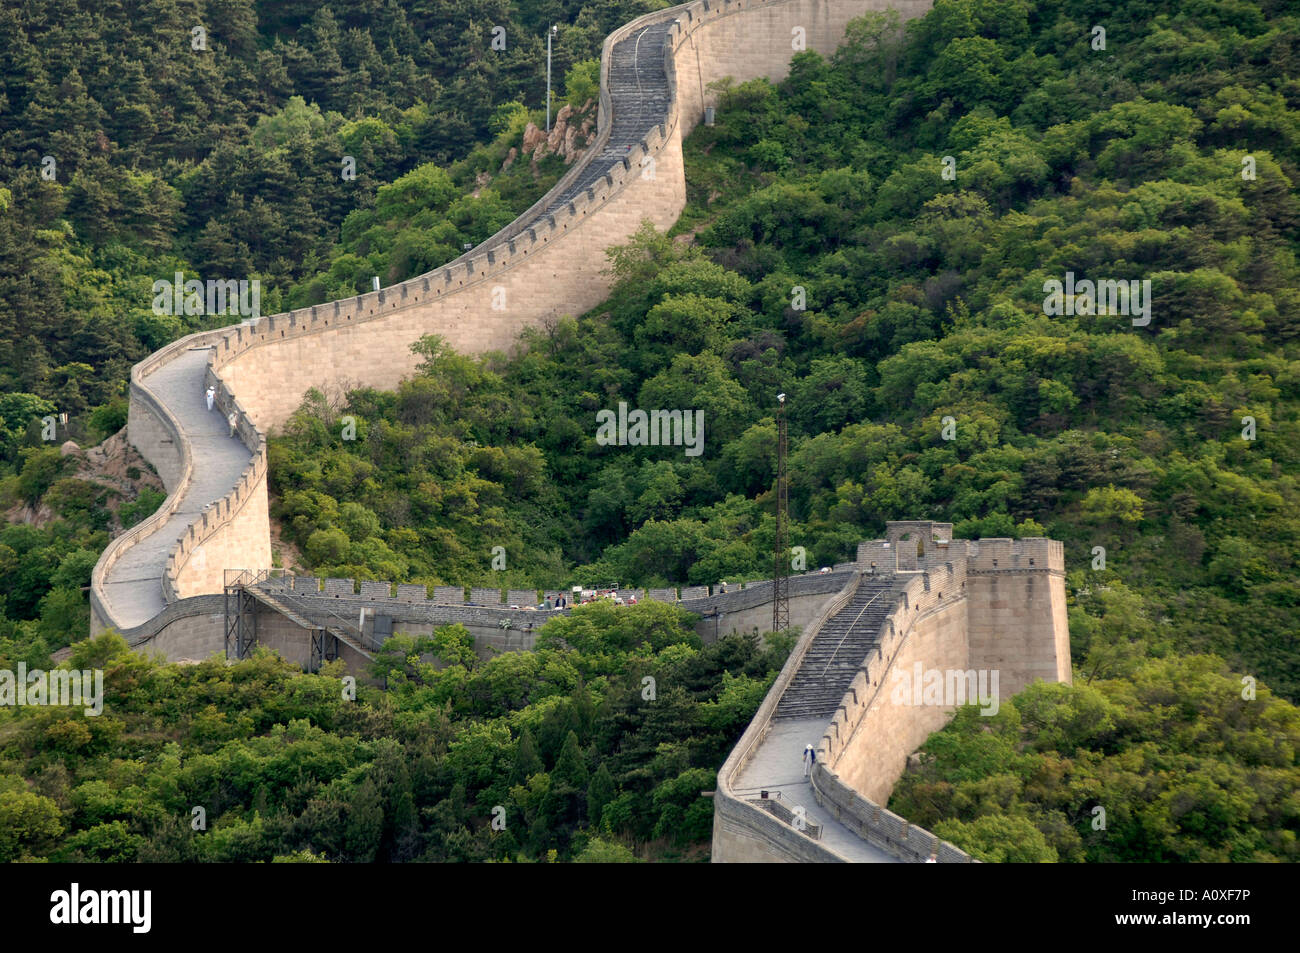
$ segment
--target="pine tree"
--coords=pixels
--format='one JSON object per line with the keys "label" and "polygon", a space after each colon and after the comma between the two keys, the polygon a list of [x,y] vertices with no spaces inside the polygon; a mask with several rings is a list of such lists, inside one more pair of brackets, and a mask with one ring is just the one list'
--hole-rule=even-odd
{"label": "pine tree", "polygon": [[552,774],[552,780],[562,782],[580,790],[586,789],[589,779],[589,774],[576,733],[571,730],[567,736]]}
{"label": "pine tree", "polygon": [[538,755],[533,737],[530,730],[525,726],[517,744],[510,779],[512,784],[524,784],[528,777],[540,773],[545,769],[543,763]]}
{"label": "pine tree", "polygon": [[604,807],[615,798],[617,792],[613,778],[603,761],[592,778],[587,790],[588,823],[593,828],[599,829]]}

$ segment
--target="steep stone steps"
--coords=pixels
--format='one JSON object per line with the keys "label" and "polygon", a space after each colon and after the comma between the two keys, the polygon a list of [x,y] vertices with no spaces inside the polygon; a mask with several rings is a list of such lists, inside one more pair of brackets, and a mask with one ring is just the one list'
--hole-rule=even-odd
{"label": "steep stone steps", "polygon": [[878,642],[881,626],[895,606],[896,576],[887,575],[863,578],[851,601],[840,612],[828,619],[814,639],[789,685],[778,703],[774,718],[831,717],[865,659]]}
{"label": "steep stone steps", "polygon": [[[369,660],[374,660],[373,649],[364,647],[361,643],[366,637],[358,630],[348,631],[338,618],[324,618],[320,612],[300,601],[293,599],[282,586],[248,586],[247,591],[258,601],[278,612],[305,629],[322,629]],[[327,617],[334,613],[325,613]]]}
{"label": "steep stone steps", "polygon": [[601,179],[615,165],[623,161],[632,147],[640,143],[652,129],[666,120],[670,100],[667,77],[664,65],[665,44],[671,20],[648,25],[615,44],[612,50],[608,80],[612,116],[609,137],[603,149],[589,161],[581,174],[540,213],[521,228],[520,232],[537,225],[549,215],[554,214]]}

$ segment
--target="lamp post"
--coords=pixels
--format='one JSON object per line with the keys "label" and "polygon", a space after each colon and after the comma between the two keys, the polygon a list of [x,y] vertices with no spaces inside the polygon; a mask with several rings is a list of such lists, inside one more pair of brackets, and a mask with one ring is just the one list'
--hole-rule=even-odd
{"label": "lamp post", "polygon": [[551,66],[552,38],[558,33],[558,26],[553,25],[547,35],[547,81],[546,104],[546,132],[549,134],[551,126],[550,121],[551,93]]}
{"label": "lamp post", "polygon": [[777,499],[776,526],[774,546],[773,585],[773,633],[781,631],[789,626],[787,546],[788,506],[788,483],[786,469],[787,439],[785,393],[777,394],[778,405],[777,416],[778,433],[776,493]]}

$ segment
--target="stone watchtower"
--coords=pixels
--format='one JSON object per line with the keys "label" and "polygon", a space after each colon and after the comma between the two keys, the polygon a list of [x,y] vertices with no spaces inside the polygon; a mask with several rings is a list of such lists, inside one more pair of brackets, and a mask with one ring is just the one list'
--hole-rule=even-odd
{"label": "stone watchtower", "polygon": [[862,571],[922,577],[926,591],[940,574],[956,585],[966,605],[965,636],[968,647],[968,666],[973,669],[997,669],[1000,673],[1000,695],[1006,698],[1038,679],[1053,682],[1071,682],[1071,666],[1064,580],[1064,558],[1062,542],[1045,538],[954,540],[952,523],[918,520],[887,522],[886,539],[863,542],[858,548],[858,565]]}

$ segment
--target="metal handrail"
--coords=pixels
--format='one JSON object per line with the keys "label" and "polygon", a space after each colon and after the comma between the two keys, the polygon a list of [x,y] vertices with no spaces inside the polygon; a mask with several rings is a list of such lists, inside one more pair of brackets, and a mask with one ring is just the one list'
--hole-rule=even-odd
{"label": "metal handrail", "polygon": [[[298,602],[300,608],[307,613],[318,611],[323,612],[337,620],[340,626],[351,635],[355,632],[355,637],[360,644],[369,647],[373,650],[378,648],[373,639],[367,637],[364,632],[359,626],[340,616],[327,606],[308,606]],[[291,603],[305,598],[297,595],[296,590],[286,599]],[[275,592],[283,592],[281,589]]]}
{"label": "metal handrail", "polygon": [[826,664],[821,677],[824,677],[835,658],[844,641],[865,612],[872,604],[882,596],[891,591],[890,588],[885,588],[879,592],[866,603],[845,632],[831,657]]}
{"label": "metal handrail", "polygon": [[[349,637],[356,639],[359,645],[378,650],[376,640],[367,637],[361,628],[340,616],[326,605],[318,606],[305,604],[305,597],[292,590],[275,587],[267,587],[268,591],[301,611],[310,621],[313,613],[322,612],[333,618]],[[260,587],[273,576],[274,570],[245,571],[238,575],[230,584]]]}

